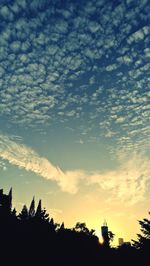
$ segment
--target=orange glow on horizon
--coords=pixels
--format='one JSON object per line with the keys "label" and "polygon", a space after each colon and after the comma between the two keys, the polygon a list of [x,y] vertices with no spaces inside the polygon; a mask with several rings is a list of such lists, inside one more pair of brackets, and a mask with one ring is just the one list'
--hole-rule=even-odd
{"label": "orange glow on horizon", "polygon": [[97,231],[95,231],[95,233],[98,238],[100,244],[103,244],[104,242],[102,235]]}
{"label": "orange glow on horizon", "polygon": [[99,238],[100,245],[101,244],[105,243],[104,242],[104,241],[102,237],[101,235]]}

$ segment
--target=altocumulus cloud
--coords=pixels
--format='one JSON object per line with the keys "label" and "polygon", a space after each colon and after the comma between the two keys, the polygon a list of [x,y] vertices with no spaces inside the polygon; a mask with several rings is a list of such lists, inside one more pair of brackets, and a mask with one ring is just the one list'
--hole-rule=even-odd
{"label": "altocumulus cloud", "polygon": [[123,202],[127,202],[127,204],[134,204],[143,200],[145,196],[146,189],[150,174],[149,161],[146,157],[141,154],[134,153],[125,163],[120,162],[120,166],[118,169],[111,171],[107,171],[104,173],[99,171],[95,172],[87,172],[83,170],[66,171],[64,172],[58,167],[54,166],[47,158],[41,157],[35,151],[23,144],[17,143],[10,137],[2,135],[0,135],[0,158],[6,160],[10,163],[26,170],[31,171],[41,176],[45,179],[54,181],[58,184],[62,191],[71,193],[73,194],[78,192],[80,181],[84,180],[85,185],[97,184],[99,188],[103,191],[110,191],[110,198],[114,200],[120,200]]}
{"label": "altocumulus cloud", "polygon": [[[88,131],[89,137],[97,131],[97,137],[113,138],[120,147],[130,151],[141,148],[145,142],[148,146],[150,133],[149,122],[150,111],[149,104],[149,93],[150,87],[149,83],[150,69],[149,56],[150,28],[149,24],[150,14],[150,1],[122,1],[98,0],[64,1],[36,0],[30,1],[26,0],[14,1],[0,1],[0,21],[1,25],[0,40],[0,116],[8,119],[7,123],[18,124],[22,126],[39,128],[39,124],[46,125],[51,125],[56,122],[63,123],[74,120],[83,123],[84,131]],[[100,127],[92,127],[98,123]]]}

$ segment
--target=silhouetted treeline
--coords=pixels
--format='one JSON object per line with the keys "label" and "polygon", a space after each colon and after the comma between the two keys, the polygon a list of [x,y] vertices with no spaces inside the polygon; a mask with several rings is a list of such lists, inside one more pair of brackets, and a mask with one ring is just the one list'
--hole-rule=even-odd
{"label": "silhouetted treeline", "polygon": [[[111,248],[110,243],[106,245],[99,243],[98,237],[94,234],[94,230],[90,230],[87,228],[85,223],[78,222],[74,228],[70,229],[65,228],[64,222],[60,225],[54,222],[53,218],[50,218],[44,207],[43,209],[41,199],[35,209],[35,200],[33,199],[29,208],[25,204],[20,212],[17,216],[16,210],[11,207],[12,192],[11,189],[8,195],[4,195],[2,190],[0,190],[0,262],[5,261],[0,265],[40,265],[44,266],[49,265],[58,266],[56,265],[71,266],[84,266],[92,265],[90,266],[103,265],[150,265],[149,259],[150,247],[150,220],[146,219],[140,222],[142,235],[138,235],[138,241],[133,241],[133,245],[123,245],[117,248]],[[110,233],[110,238],[113,237]],[[128,225],[126,229],[128,231]]]}

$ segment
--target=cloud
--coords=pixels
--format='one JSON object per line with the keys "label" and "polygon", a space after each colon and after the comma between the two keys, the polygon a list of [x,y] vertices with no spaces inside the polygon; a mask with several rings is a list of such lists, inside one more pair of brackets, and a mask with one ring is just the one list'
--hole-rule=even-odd
{"label": "cloud", "polygon": [[[49,180],[56,181],[62,190],[63,191],[71,193],[76,193],[78,189],[78,185],[79,181],[83,176],[83,175],[82,171],[69,171],[63,172],[60,168],[55,166],[45,158],[44,157],[40,157],[35,151],[28,147],[22,144],[16,142],[9,137],[8,136],[0,135],[0,157],[4,160],[6,160],[11,164],[18,166],[19,168],[23,168],[27,171],[31,171],[41,176],[45,179]],[[3,164],[0,165],[3,166]]]}
{"label": "cloud", "polygon": [[[77,193],[80,187],[80,181],[83,180],[85,185],[89,186],[95,184],[98,186],[102,193],[109,192],[109,200],[116,201],[120,201],[129,204],[134,204],[143,200],[147,189],[147,182],[149,181],[150,171],[149,163],[150,163],[148,158],[142,154],[137,154],[135,153],[127,159],[123,157],[120,161],[120,165],[116,170],[103,172],[99,171],[88,172],[84,170],[70,170],[63,172],[60,168],[55,166],[47,159],[39,155],[32,149],[22,144],[15,142],[13,138],[6,136],[0,134],[0,158],[7,161],[11,164],[18,166],[19,168],[23,168],[27,171],[31,171],[47,180],[50,180],[56,182],[62,191],[74,194]],[[1,162],[0,167],[2,167],[5,165]]]}
{"label": "cloud", "polygon": [[117,69],[118,68],[117,64],[112,64],[114,65],[110,65],[106,67],[106,71],[110,72]]}
{"label": "cloud", "polygon": [[117,170],[109,171],[108,171],[104,173],[96,173],[94,174],[89,177],[89,184],[93,184],[93,183],[97,184],[104,190],[108,190],[110,194],[110,196],[109,200],[125,202],[127,205],[130,204],[132,205],[145,199],[145,193],[147,189],[147,183],[150,179],[150,168],[149,166],[150,160],[141,154],[136,155],[138,154],[135,153],[124,163],[121,162],[121,164]]}
{"label": "cloud", "polygon": [[7,168],[4,161],[0,161],[0,170],[6,171],[7,169]]}
{"label": "cloud", "polygon": [[[89,0],[79,6],[76,1],[67,1],[65,8],[56,1],[35,0],[30,2],[25,0],[20,1],[16,0],[0,5],[1,22],[0,47],[0,116],[5,119],[7,124],[16,124],[28,128],[33,127],[38,130],[40,123],[43,127],[57,123],[72,124],[76,125],[82,124],[90,140],[92,134],[96,134],[95,141],[110,136],[115,148],[118,144],[123,149],[128,142],[122,142],[120,137],[130,138],[130,148],[138,149],[141,138],[140,130],[143,132],[149,122],[150,111],[149,107],[149,79],[150,65],[148,61],[150,54],[149,44],[150,38],[149,15],[150,5],[148,1],[131,3],[123,1],[119,4],[108,1],[109,5],[105,5],[105,1]],[[142,139],[148,142],[149,128]],[[134,140],[130,134],[134,129],[136,133]],[[142,106],[148,109],[145,112]]]}

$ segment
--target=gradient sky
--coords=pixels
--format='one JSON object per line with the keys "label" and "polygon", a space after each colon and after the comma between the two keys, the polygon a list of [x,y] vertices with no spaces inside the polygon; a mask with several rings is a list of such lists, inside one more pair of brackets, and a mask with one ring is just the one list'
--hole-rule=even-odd
{"label": "gradient sky", "polygon": [[127,241],[135,237],[139,230],[137,219],[143,219],[148,214],[150,203],[150,2],[146,0],[89,0],[74,1],[70,0],[0,0],[0,185],[6,192],[13,186],[13,204],[19,211],[25,202],[28,206],[34,194],[37,201],[42,198],[43,204],[55,221],[60,222],[64,221],[66,226],[73,227],[78,221],[85,222],[89,228],[94,228],[99,235],[101,223],[106,219],[109,227],[116,235],[116,244],[118,237],[122,237]]}

